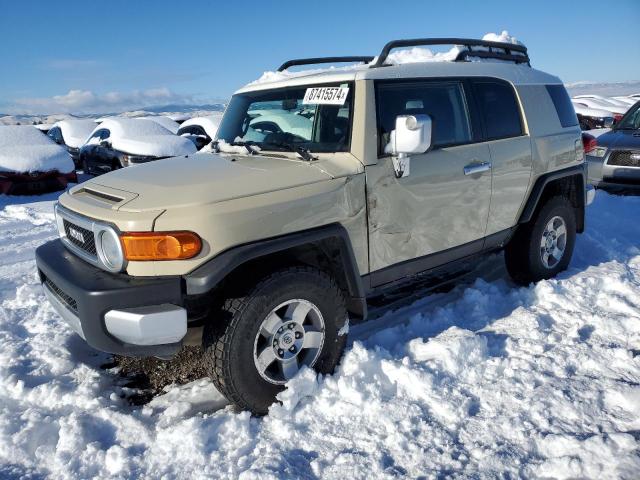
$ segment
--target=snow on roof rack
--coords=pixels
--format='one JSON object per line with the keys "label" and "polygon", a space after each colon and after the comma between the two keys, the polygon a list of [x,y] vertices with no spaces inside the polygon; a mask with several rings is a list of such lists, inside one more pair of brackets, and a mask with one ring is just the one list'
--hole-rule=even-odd
{"label": "snow on roof rack", "polygon": [[278,68],[278,72],[281,72],[293,66],[335,63],[359,62],[366,63],[370,62],[375,58],[372,56],[338,56],[336,57],[320,57],[300,59],[293,59],[284,63]]}
{"label": "snow on roof rack", "polygon": [[[473,39],[455,38],[422,38],[420,39],[414,39],[394,40],[387,43],[383,48],[375,63],[369,68],[375,68],[388,66],[385,62],[391,50],[397,48],[419,46],[442,45],[458,45],[466,47],[466,50],[460,52],[454,61],[468,61],[469,58],[474,58],[497,59],[507,61],[512,61],[517,64],[523,63],[530,66],[530,60],[525,46],[518,44]],[[473,47],[482,47],[489,50],[473,50]]]}

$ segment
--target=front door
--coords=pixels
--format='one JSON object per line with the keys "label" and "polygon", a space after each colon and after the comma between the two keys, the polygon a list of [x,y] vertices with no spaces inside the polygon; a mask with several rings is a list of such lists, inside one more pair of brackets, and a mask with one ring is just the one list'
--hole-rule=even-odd
{"label": "front door", "polygon": [[[370,267],[372,285],[377,286],[481,250],[487,225],[491,195],[491,159],[488,145],[476,142],[481,132],[475,132],[471,122],[463,82],[418,80],[407,82],[386,81],[376,83],[377,122],[381,157],[376,165],[366,167],[369,220]],[[433,122],[432,147],[427,153],[411,156],[409,176],[396,178],[391,157],[383,154],[397,115],[430,114]]]}

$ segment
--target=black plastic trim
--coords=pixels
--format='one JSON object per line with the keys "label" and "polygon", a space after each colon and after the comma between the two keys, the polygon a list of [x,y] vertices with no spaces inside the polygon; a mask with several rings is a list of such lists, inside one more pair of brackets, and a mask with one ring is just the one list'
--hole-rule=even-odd
{"label": "black plastic trim", "polygon": [[[578,207],[584,209],[586,182],[586,164],[583,163],[578,165],[541,175],[536,181],[518,222],[520,224],[526,223],[531,220],[544,191],[547,185],[552,182],[559,179],[579,175],[582,179],[582,193],[578,192],[578,199],[579,203]],[[578,219],[578,232],[582,231],[584,224],[584,218]]]}
{"label": "black plastic trim", "polygon": [[345,228],[338,224],[331,224],[326,226],[235,247],[220,254],[184,277],[187,295],[199,295],[207,293],[213,289],[237,268],[246,262],[303,245],[315,243],[330,239],[337,239],[340,250],[340,257],[350,298],[348,304],[350,312],[366,318],[366,302],[364,290],[349,236]]}
{"label": "black plastic trim", "polygon": [[77,307],[74,313],[79,319],[87,343],[95,349],[106,352],[131,356],[147,356],[170,357],[180,349],[181,343],[161,345],[143,346],[122,343],[107,332],[104,321],[104,314],[110,310],[168,303],[181,306],[183,302],[181,278],[177,276],[167,276],[151,278],[132,277],[125,274],[112,274],[91,265],[70,252],[63,244],[61,240],[57,239],[36,248],[36,261],[41,281],[49,280],[63,293],[75,301]]}
{"label": "black plastic trim", "polygon": [[[526,46],[515,44],[463,38],[420,38],[418,39],[412,39],[394,40],[387,43],[383,48],[376,62],[369,68],[377,68],[385,66],[385,62],[392,49],[399,48],[417,46],[450,45],[460,45],[466,47],[467,50],[460,52],[454,61],[467,61],[469,57],[476,57],[497,59],[530,65],[530,61]],[[472,47],[481,47],[488,48],[490,51],[483,51],[473,50]],[[492,50],[496,48],[504,51],[504,53]],[[515,55],[511,52],[516,52],[521,55]]]}
{"label": "black plastic trim", "polygon": [[293,66],[312,65],[318,64],[339,63],[352,63],[356,62],[369,63],[375,58],[372,56],[334,56],[330,57],[318,57],[289,60],[285,62],[278,68],[278,72],[283,71]]}

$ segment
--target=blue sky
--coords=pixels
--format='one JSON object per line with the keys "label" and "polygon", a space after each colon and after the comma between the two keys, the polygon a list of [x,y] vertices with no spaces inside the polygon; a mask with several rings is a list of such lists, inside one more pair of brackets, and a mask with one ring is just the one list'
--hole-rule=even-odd
{"label": "blue sky", "polygon": [[204,102],[227,98],[235,89],[292,57],[357,54],[377,54],[386,41],[396,38],[448,36],[475,37],[505,29],[528,46],[534,67],[559,75],[566,82],[585,80],[614,82],[640,79],[640,41],[637,34],[640,23],[640,0],[590,1],[573,2],[540,0],[534,2],[496,1],[332,1],[259,1],[210,2],[195,0],[180,2],[159,0],[152,2],[109,0],[98,2],[76,1],[0,1],[0,24],[3,40],[0,44],[0,112],[106,111],[129,105],[133,107],[178,102]]}

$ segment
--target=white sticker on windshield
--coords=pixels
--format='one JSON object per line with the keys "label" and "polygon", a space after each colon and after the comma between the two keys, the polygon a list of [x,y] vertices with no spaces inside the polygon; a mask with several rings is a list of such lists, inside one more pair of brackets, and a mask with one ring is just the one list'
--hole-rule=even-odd
{"label": "white sticker on windshield", "polygon": [[349,87],[314,87],[312,88],[307,88],[302,104],[311,105],[324,104],[337,105],[344,105],[349,91]]}

